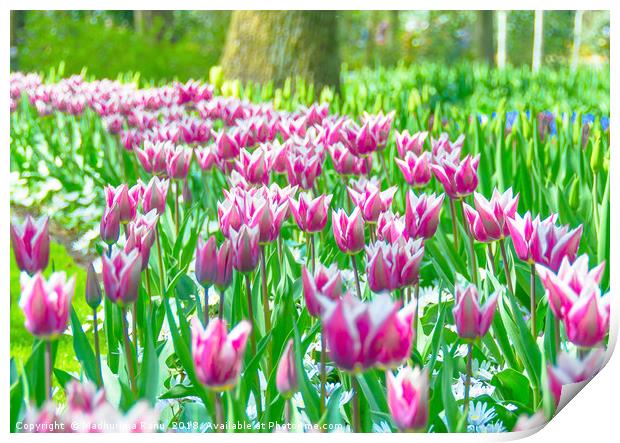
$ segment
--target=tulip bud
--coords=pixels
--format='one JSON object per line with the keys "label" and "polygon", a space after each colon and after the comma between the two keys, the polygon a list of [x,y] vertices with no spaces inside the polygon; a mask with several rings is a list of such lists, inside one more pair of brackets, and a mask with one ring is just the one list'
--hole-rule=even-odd
{"label": "tulip bud", "polygon": [[233,257],[230,240],[226,240],[217,251],[215,236],[210,236],[206,243],[199,237],[196,253],[196,263],[195,268],[196,278],[200,284],[204,287],[214,284],[222,291],[229,286],[232,281]]}
{"label": "tulip bud", "polygon": [[334,237],[339,248],[344,252],[348,254],[354,254],[362,250],[365,244],[364,227],[364,223],[359,206],[355,208],[349,217],[342,208],[337,211],[332,211],[332,224]]}
{"label": "tulip bud", "polygon": [[315,317],[320,315],[322,308],[320,297],[323,296],[335,301],[342,295],[342,278],[336,264],[332,264],[328,269],[319,263],[315,270],[314,275],[310,274],[306,266],[302,264],[302,282],[306,306],[310,315]]}
{"label": "tulip bud", "polygon": [[293,339],[290,339],[280,359],[277,370],[276,377],[276,385],[279,392],[284,398],[290,398],[298,390],[298,381],[297,372],[294,349],[293,348]]}
{"label": "tulip bud", "polygon": [[593,144],[593,148],[590,161],[590,165],[592,170],[595,174],[599,172],[603,166],[605,154],[600,142],[600,139],[596,139]]}
{"label": "tulip bud", "polygon": [[189,189],[188,181],[186,178],[183,182],[182,192],[183,202],[189,207],[192,203],[192,195],[190,187]]}
{"label": "tulip bud", "polygon": [[391,370],[386,371],[387,397],[389,409],[395,424],[403,431],[420,430],[425,428],[427,424],[429,412],[429,390],[428,367],[421,371],[417,367],[412,370],[409,366],[405,366],[395,378]]}
{"label": "tulip bud", "polygon": [[218,318],[211,320],[205,330],[196,316],[192,322],[192,357],[197,378],[201,383],[214,390],[223,391],[231,389],[237,383],[240,373],[248,337],[251,331],[251,324],[243,319],[229,334],[227,331],[226,322]]}
{"label": "tulip bud", "polygon": [[433,194],[421,194],[418,198],[413,191],[408,191],[406,198],[405,228],[411,238],[419,238],[430,239],[435,233],[438,226],[442,205],[445,195],[441,194],[438,198]]}
{"label": "tulip bud", "polygon": [[160,180],[158,177],[154,176],[145,187],[143,198],[143,212],[148,213],[154,209],[161,215],[165,212],[167,194],[169,186],[169,180],[167,179]]}
{"label": "tulip bud", "polygon": [[583,294],[575,302],[567,313],[564,319],[568,340],[580,347],[592,347],[597,345],[605,338],[609,331],[610,304],[608,295],[601,296],[599,287],[593,281],[589,281],[583,291]]}
{"label": "tulip bud", "polygon": [[34,336],[44,339],[49,339],[63,333],[67,327],[75,285],[75,276],[68,280],[64,272],[53,273],[47,280],[38,272],[32,277],[25,274],[21,274],[21,295],[19,304],[24,313],[25,319],[25,326]]}
{"label": "tulip bud", "polygon": [[138,250],[134,249],[130,253],[126,253],[121,250],[117,250],[112,253],[110,257],[105,253],[102,258],[103,282],[106,295],[112,302],[125,306],[134,302],[138,296],[138,287],[140,282],[141,268],[141,257]]}
{"label": "tulip bud", "polygon": [[43,217],[35,221],[29,214],[22,225],[15,223],[11,223],[10,230],[11,243],[16,262],[20,270],[32,275],[39,271],[43,271],[47,266],[49,259],[49,249],[50,239],[48,227],[49,221],[48,217]]}
{"label": "tulip bud", "polygon": [[569,192],[569,205],[571,209],[576,210],[579,208],[580,200],[580,196],[579,177],[575,176]]}
{"label": "tulip bud", "polygon": [[493,319],[497,302],[497,294],[491,295],[483,306],[480,306],[478,290],[474,285],[470,285],[465,288],[457,285],[455,289],[455,305],[453,309],[453,313],[458,334],[461,338],[473,340],[483,337],[489,329]]}
{"label": "tulip bud", "polygon": [[310,233],[322,231],[326,225],[328,220],[328,209],[333,195],[322,195],[314,199],[304,193],[301,193],[298,201],[290,197],[289,200],[291,212],[297,224],[302,231]]}
{"label": "tulip bud", "polygon": [[100,234],[101,238],[106,244],[111,245],[118,241],[120,233],[120,209],[117,203],[113,203],[111,207],[106,205],[100,224]]}
{"label": "tulip bud", "polygon": [[601,348],[591,350],[582,360],[564,352],[559,353],[556,358],[556,365],[547,364],[547,373],[548,387],[552,395],[556,407],[559,405],[563,386],[569,384],[577,383],[589,380],[596,375],[602,367],[605,360],[605,350]]}
{"label": "tulip bud", "polygon": [[87,304],[94,310],[100,305],[102,298],[101,290],[97,275],[94,268],[92,262],[88,267],[86,285],[85,296]]}
{"label": "tulip bud", "polygon": [[233,265],[239,272],[246,273],[253,271],[257,266],[260,255],[259,243],[260,233],[258,225],[251,228],[244,224],[238,232],[232,228],[230,230],[230,237],[233,254]]}

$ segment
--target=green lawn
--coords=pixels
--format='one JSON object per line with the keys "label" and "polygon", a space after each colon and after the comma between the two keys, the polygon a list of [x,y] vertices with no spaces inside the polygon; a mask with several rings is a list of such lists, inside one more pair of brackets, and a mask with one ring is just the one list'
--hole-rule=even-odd
{"label": "green lawn", "polygon": [[[10,353],[15,362],[20,373],[30,354],[33,342],[33,338],[24,326],[24,316],[18,304],[20,295],[20,274],[11,249],[10,288]],[[44,275],[48,276],[53,270],[66,272],[68,276],[76,275],[76,282],[74,298],[72,303],[85,329],[87,324],[91,325],[86,334],[92,340],[92,311],[85,301],[84,293],[85,289],[86,271],[77,264],[67,252],[66,248],[60,244],[52,242],[50,246],[50,263]],[[76,358],[73,350],[72,339],[71,335],[63,335],[59,340],[59,344],[54,366],[77,375],[80,370],[80,365]]]}

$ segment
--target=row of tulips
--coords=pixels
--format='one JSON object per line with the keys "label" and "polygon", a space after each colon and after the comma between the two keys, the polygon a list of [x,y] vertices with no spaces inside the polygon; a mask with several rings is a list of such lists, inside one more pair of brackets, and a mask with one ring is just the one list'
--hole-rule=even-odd
{"label": "row of tulips", "polygon": [[[94,314],[94,354],[71,307],[74,282],[59,271],[43,277],[49,258],[48,221],[28,218],[10,229],[17,265],[24,271],[21,302],[28,330],[42,343],[44,396],[37,395],[27,375],[23,378],[35,407],[51,402],[54,342],[71,324],[76,354],[88,379],[107,390],[120,385],[119,410],[128,411],[141,398],[157,408],[163,399],[178,399],[178,412],[171,407],[159,418],[170,428],[190,410],[185,403],[198,396],[218,431],[234,420],[248,421],[255,430],[270,420],[316,426],[327,422],[347,424],[356,432],[368,430],[386,414],[398,430],[462,431],[469,428],[475,360],[494,362],[494,385],[506,395],[516,382],[530,398],[502,398],[535,422],[541,409],[549,419],[558,404],[562,385],[588,379],[600,368],[609,326],[609,297],[601,291],[604,263],[590,271],[587,254],[577,257],[583,228],[558,225],[557,213],[545,219],[517,213],[520,194],[494,188],[490,199],[478,193],[481,164],[492,159],[466,152],[466,138],[430,137],[426,133],[392,132],[394,114],[364,115],[359,123],[348,117],[330,115],[327,105],[315,105],[290,113],[259,105],[214,96],[212,88],[196,81],[143,91],[109,81],[91,82],[75,77],[54,85],[44,85],[25,75],[15,80],[15,98],[23,93],[40,112],[80,114],[88,107],[99,114],[112,134],[118,133],[125,150],[119,155],[124,171],[141,168],[139,181],[105,187],[100,224],[102,281],[106,297],[102,298],[95,268],[90,268],[86,295]],[[305,365],[310,345],[319,351],[318,384],[312,386]],[[421,303],[421,281],[439,286],[435,309]],[[108,358],[99,351],[97,312],[103,311]],[[398,156],[394,159],[410,191],[394,173],[387,147],[393,141]],[[530,287],[523,291],[521,265],[512,260],[512,249],[530,272]],[[457,403],[452,393],[454,377],[464,376],[462,399]],[[465,344],[464,370],[455,367],[457,349]],[[29,412],[30,422],[45,421],[47,405],[39,413]],[[349,402],[339,403],[344,388],[352,393]],[[576,376],[566,367],[577,364],[585,368]],[[515,417],[509,428],[528,427],[525,416],[517,427]],[[447,199],[450,215],[442,217],[442,206]],[[538,275],[546,293],[536,293]],[[329,152],[333,171],[324,164]],[[336,395],[327,380],[340,386]],[[301,416],[297,392],[305,405]],[[483,250],[487,265],[478,265]],[[447,287],[451,299],[442,300]],[[194,158],[201,168],[193,172]]]}

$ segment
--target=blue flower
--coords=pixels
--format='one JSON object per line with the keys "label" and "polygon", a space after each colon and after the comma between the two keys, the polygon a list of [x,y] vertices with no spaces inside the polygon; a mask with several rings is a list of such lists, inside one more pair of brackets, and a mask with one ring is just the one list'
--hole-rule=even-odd
{"label": "blue flower", "polygon": [[600,120],[601,127],[604,132],[607,132],[609,129],[609,123],[610,125],[609,117],[607,116],[602,116]]}

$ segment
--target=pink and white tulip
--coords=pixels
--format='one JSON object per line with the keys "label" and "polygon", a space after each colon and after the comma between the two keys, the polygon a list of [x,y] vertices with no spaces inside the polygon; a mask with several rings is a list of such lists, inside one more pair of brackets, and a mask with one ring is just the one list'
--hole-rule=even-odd
{"label": "pink and white tulip", "polygon": [[129,253],[119,250],[114,250],[109,258],[107,254],[102,255],[102,266],[103,282],[106,295],[112,302],[125,306],[137,301],[142,265],[142,260],[139,251],[135,249]]}
{"label": "pink and white tulip", "polygon": [[518,193],[514,198],[510,188],[501,195],[497,189],[494,189],[492,197],[490,201],[486,199],[479,193],[474,192],[474,203],[475,209],[464,203],[464,211],[468,227],[472,235],[477,241],[484,242],[490,242],[502,239],[511,233],[506,223],[506,219],[515,217],[518,203]]}
{"label": "pink and white tulip", "polygon": [[27,215],[22,225],[13,221],[10,226],[10,232],[11,244],[17,265],[20,270],[32,275],[39,271],[43,271],[48,266],[49,256],[50,239],[49,232],[49,221],[48,217],[42,217],[37,220],[33,219],[30,215]]}
{"label": "pink and white tulip", "polygon": [[328,219],[328,209],[333,196],[323,194],[313,200],[310,195],[304,193],[300,193],[299,200],[289,197],[290,209],[292,214],[299,228],[304,232],[310,233],[322,231],[326,226]]}
{"label": "pink and white tulip", "polygon": [[221,290],[227,288],[232,282],[233,255],[230,240],[225,240],[218,250],[215,236],[212,236],[205,242],[199,237],[196,252],[196,259],[195,268],[196,278],[201,285],[206,286],[213,284]]}
{"label": "pink and white tulip", "polygon": [[394,160],[402,172],[406,182],[413,187],[422,187],[427,185],[431,181],[432,176],[429,152],[424,152],[419,156],[412,152],[407,152],[406,156],[402,160],[396,157]]}
{"label": "pink and white tulip", "polygon": [[440,214],[444,197],[444,193],[438,197],[434,194],[422,194],[417,197],[413,191],[408,191],[406,198],[405,224],[409,237],[429,239],[434,235],[438,227]]}
{"label": "pink and white tulip", "polygon": [[480,158],[479,154],[472,158],[469,154],[463,160],[459,160],[460,151],[452,151],[454,153],[442,158],[438,162],[431,165],[432,170],[436,177],[442,184],[447,195],[453,199],[459,199],[468,195],[474,192],[478,185],[478,167]]}
{"label": "pink and white tulip", "polygon": [[356,206],[349,217],[342,208],[337,211],[332,211],[332,223],[334,238],[340,250],[348,254],[354,254],[362,250],[365,244],[364,227],[364,221],[359,207]]}
{"label": "pink and white tulip", "polygon": [[340,271],[335,263],[328,268],[319,263],[316,268],[313,276],[304,264],[302,267],[302,281],[304,297],[308,312],[311,316],[316,317],[320,315],[322,311],[321,297],[326,297],[334,301],[338,300],[342,294],[342,279]]}
{"label": "pink and white tulip", "polygon": [[453,313],[456,325],[458,335],[462,338],[472,340],[482,338],[487,332],[491,325],[495,313],[497,302],[497,294],[492,294],[487,300],[484,305],[480,305],[478,290],[474,285],[470,285],[465,288],[456,284],[455,291],[455,305],[453,309]]}
{"label": "pink and white tulip", "polygon": [[280,394],[285,398],[290,398],[298,390],[298,380],[295,356],[293,344],[293,339],[290,339],[281,357],[277,368],[276,377],[276,386]]}
{"label": "pink and white tulip", "polygon": [[427,368],[421,370],[417,367],[412,370],[408,365],[399,371],[396,378],[390,370],[386,371],[387,399],[388,404],[393,421],[399,429],[404,431],[421,430],[425,428],[427,424],[429,416],[429,377]]}

